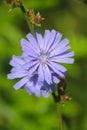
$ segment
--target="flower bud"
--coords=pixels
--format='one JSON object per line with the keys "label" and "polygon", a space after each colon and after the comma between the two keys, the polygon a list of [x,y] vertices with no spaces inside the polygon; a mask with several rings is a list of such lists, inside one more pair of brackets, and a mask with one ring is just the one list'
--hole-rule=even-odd
{"label": "flower bud", "polygon": [[39,11],[36,15],[33,9],[30,10],[28,10],[27,13],[29,19],[32,24],[36,26],[41,27],[41,21],[45,19],[40,15]]}
{"label": "flower bud", "polygon": [[28,16],[30,16],[34,14],[34,10],[32,9],[27,11]]}
{"label": "flower bud", "polygon": [[41,21],[41,17],[42,16],[39,15],[35,16],[34,20],[35,24],[40,22]]}
{"label": "flower bud", "polygon": [[62,96],[61,97],[61,101],[64,102],[65,102],[70,99],[70,97],[66,95]]}

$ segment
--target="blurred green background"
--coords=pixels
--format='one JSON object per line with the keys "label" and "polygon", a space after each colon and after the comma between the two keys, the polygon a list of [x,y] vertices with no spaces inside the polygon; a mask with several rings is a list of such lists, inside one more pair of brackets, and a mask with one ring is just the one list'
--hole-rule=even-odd
{"label": "blurred green background", "polygon": [[[17,55],[21,55],[21,51],[20,42],[21,38],[24,37],[29,32],[28,27],[23,15],[19,9],[15,9],[11,12],[8,12],[10,6],[1,0],[0,1],[0,130],[58,130],[57,126],[56,107],[51,95],[47,100],[41,96],[40,98],[36,98],[35,96],[31,96],[23,89],[16,91],[13,88],[13,86],[16,82],[16,80],[11,81],[7,79],[6,75],[10,72],[11,67],[9,66],[9,62],[13,54]],[[40,11],[45,20],[43,21],[41,30],[43,33],[45,29],[55,29],[59,31],[63,34],[63,37],[67,37],[70,41],[70,45],[75,52],[75,63],[72,65],[64,65],[68,68],[67,75],[67,94],[71,96],[72,100],[69,101],[61,107],[64,125],[65,130],[87,130],[87,100],[86,102],[87,96],[87,1],[85,0],[28,0],[24,0],[23,2],[27,10],[28,9],[35,9],[35,12]]]}

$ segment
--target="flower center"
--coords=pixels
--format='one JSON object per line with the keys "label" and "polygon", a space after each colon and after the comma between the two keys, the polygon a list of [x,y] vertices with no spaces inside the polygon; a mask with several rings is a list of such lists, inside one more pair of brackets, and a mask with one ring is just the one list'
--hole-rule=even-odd
{"label": "flower center", "polygon": [[43,65],[44,64],[47,62],[48,58],[48,54],[43,52],[43,50],[40,54],[40,61]]}

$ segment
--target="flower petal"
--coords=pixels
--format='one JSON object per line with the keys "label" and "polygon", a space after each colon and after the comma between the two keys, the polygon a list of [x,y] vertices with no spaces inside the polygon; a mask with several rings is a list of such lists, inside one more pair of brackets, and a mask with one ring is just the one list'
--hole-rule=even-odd
{"label": "flower petal", "polygon": [[43,90],[41,91],[43,96],[46,98],[50,97],[49,96],[49,93],[45,90]]}
{"label": "flower petal", "polygon": [[32,66],[30,67],[29,70],[29,74],[31,75],[36,71],[39,66],[39,63],[35,64],[34,65],[33,64],[30,64],[34,66]]}
{"label": "flower petal", "polygon": [[64,72],[66,71],[66,68],[63,66],[55,62],[51,62],[59,71]]}
{"label": "flower petal", "polygon": [[13,73],[7,75],[7,78],[10,79],[20,78],[26,76],[28,74],[26,72],[22,70],[23,71],[20,71]]}
{"label": "flower petal", "polygon": [[28,77],[27,79],[26,77],[22,79],[14,85],[14,88],[17,90],[22,87],[28,82]]}
{"label": "flower petal", "polygon": [[27,92],[31,94],[34,94],[38,97],[40,97],[40,86],[37,85],[39,84],[34,85],[33,82],[34,81],[30,82],[29,84],[29,81],[26,85],[27,87],[26,88]]}
{"label": "flower petal", "polygon": [[28,81],[26,84],[25,88],[29,94],[32,94],[33,82],[32,81]]}
{"label": "flower petal", "polygon": [[33,56],[35,55],[28,55],[25,51],[24,53],[23,51],[22,56],[26,63],[27,62],[38,60],[37,59],[37,55]]}
{"label": "flower petal", "polygon": [[38,52],[39,52],[39,46],[36,40],[32,34],[30,33],[26,35],[28,36],[27,37],[30,42],[30,43],[34,49]]}
{"label": "flower petal", "polygon": [[36,31],[36,36],[40,50],[42,50],[44,46],[44,41],[42,36],[39,31]]}
{"label": "flower petal", "polygon": [[58,78],[59,77],[53,76],[53,79],[54,83],[58,84],[60,81]]}
{"label": "flower petal", "polygon": [[69,42],[70,41],[66,38],[64,39],[63,40],[59,42],[58,47],[64,48]]}
{"label": "flower petal", "polygon": [[14,67],[19,67],[19,66],[24,64],[25,63],[23,59],[21,58],[23,57],[13,55],[11,62],[10,60],[10,65]]}
{"label": "flower petal", "polygon": [[54,41],[57,33],[55,30],[52,30],[50,33],[50,37],[47,43],[46,44],[46,52],[49,50],[52,45],[53,43],[54,45]]}
{"label": "flower petal", "polygon": [[50,35],[50,31],[49,30],[45,30],[44,37],[44,51],[46,49],[48,41],[49,41]]}
{"label": "flower petal", "polygon": [[47,65],[45,63],[44,69],[44,73],[45,79],[48,84],[51,84],[52,82],[52,76],[50,71]]}
{"label": "flower petal", "polygon": [[67,46],[61,49],[59,48],[54,49],[51,53],[50,56],[50,58],[61,54],[65,52],[71,48],[70,46]]}
{"label": "flower petal", "polygon": [[53,62],[49,62],[51,63],[48,63],[49,67],[53,70],[53,73],[54,71],[56,75],[57,73],[60,77],[64,77],[64,75],[61,71],[61,69],[60,71],[58,67],[56,63],[55,65]]}
{"label": "flower petal", "polygon": [[30,49],[30,45],[28,44],[30,44],[28,40],[27,42],[27,40],[22,38],[21,41],[22,50],[25,51],[29,51]]}
{"label": "flower petal", "polygon": [[38,50],[37,52],[35,45],[33,48],[32,44],[28,43],[30,42],[24,39],[22,39],[21,42],[22,50],[28,54],[29,54],[33,55],[34,53],[34,56],[38,54]]}
{"label": "flower petal", "polygon": [[51,50],[55,49],[62,37],[62,34],[58,32],[57,33],[55,37],[54,42],[51,47],[49,51],[53,51]]}
{"label": "flower petal", "polygon": [[68,52],[62,53],[62,54],[57,57],[59,58],[66,58],[74,56],[74,51],[70,51],[72,52]]}
{"label": "flower petal", "polygon": [[35,95],[38,97],[40,97],[41,91],[40,92],[40,87],[41,86],[37,85],[35,87]]}
{"label": "flower petal", "polygon": [[37,66],[36,69],[38,66],[39,64],[37,60],[36,61],[32,61],[28,62],[25,64],[24,63],[24,68],[29,69],[34,68],[32,67]]}
{"label": "flower petal", "polygon": [[[70,58],[68,57],[74,56],[74,52],[73,51],[71,52],[62,53],[61,55],[55,56],[51,58],[50,57],[50,61],[54,62],[65,61],[65,58]],[[60,62],[63,63],[67,63],[67,61],[65,62]],[[71,61],[71,63],[72,63],[72,62]]]}
{"label": "flower petal", "polygon": [[74,59],[72,58],[61,58],[63,59],[59,58],[56,60],[60,63],[66,63],[70,64],[74,63]]}
{"label": "flower petal", "polygon": [[38,69],[38,75],[39,81],[42,80],[40,81],[44,81],[44,77],[45,79],[44,74],[43,68],[41,63]]}

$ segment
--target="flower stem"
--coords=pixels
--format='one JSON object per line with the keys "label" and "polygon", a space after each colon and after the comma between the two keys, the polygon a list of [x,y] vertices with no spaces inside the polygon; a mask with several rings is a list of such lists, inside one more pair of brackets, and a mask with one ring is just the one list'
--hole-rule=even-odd
{"label": "flower stem", "polygon": [[57,102],[56,105],[57,112],[58,124],[58,130],[63,130],[62,119],[60,109],[60,103]]}
{"label": "flower stem", "polygon": [[29,28],[31,33],[34,35],[35,35],[34,29],[34,25],[31,24],[28,18],[26,10],[24,6],[23,5],[22,3],[20,6],[20,8],[21,10],[24,15]]}
{"label": "flower stem", "polygon": [[56,109],[58,121],[58,130],[63,130],[62,118],[60,108],[61,106],[60,101],[60,97],[59,96],[54,93],[56,92],[53,92],[52,95],[54,100],[56,104]]}

